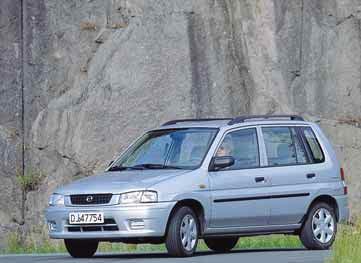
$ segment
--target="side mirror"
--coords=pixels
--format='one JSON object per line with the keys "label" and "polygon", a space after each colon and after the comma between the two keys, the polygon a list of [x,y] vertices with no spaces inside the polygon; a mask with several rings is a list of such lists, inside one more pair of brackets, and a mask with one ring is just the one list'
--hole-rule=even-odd
{"label": "side mirror", "polygon": [[234,165],[235,161],[235,159],[231,156],[223,156],[221,157],[213,157],[213,158],[211,162],[210,169],[208,170],[213,171],[217,171],[221,169],[223,169],[231,166]]}

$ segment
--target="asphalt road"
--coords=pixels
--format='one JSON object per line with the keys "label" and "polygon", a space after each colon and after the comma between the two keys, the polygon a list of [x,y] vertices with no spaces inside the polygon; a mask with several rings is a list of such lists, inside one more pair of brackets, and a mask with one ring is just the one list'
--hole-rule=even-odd
{"label": "asphalt road", "polygon": [[222,262],[227,263],[296,263],[304,262],[315,263],[323,263],[330,253],[329,251],[310,251],[299,249],[283,249],[279,250],[272,249],[266,250],[235,250],[230,253],[220,254],[209,252],[198,252],[194,257],[188,258],[171,258],[165,253],[150,253],[126,254],[122,253],[116,254],[96,254],[92,259],[74,259],[66,254],[40,255],[6,255],[0,256],[0,263],[18,263],[47,262],[51,263],[76,262],[107,263],[107,262],[152,263],[170,262],[175,263],[185,262],[214,263],[218,263]]}

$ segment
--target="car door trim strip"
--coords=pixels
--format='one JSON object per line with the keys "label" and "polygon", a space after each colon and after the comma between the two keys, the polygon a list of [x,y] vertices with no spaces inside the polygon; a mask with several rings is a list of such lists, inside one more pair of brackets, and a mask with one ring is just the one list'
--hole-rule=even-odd
{"label": "car door trim strip", "polygon": [[301,197],[308,196],[311,194],[309,193],[299,193],[295,194],[291,194],[273,195],[257,196],[249,197],[233,198],[219,199],[215,199],[214,202],[215,203],[229,202],[244,201],[256,200],[269,199],[291,198],[296,197]]}

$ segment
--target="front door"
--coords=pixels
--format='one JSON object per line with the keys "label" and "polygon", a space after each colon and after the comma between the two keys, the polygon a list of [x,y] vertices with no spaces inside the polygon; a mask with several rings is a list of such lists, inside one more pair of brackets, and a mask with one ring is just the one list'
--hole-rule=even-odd
{"label": "front door", "polygon": [[222,170],[209,172],[212,197],[212,212],[210,226],[212,228],[237,227],[266,226],[269,214],[269,208],[266,201],[258,197],[263,196],[269,187],[269,181],[265,173],[267,172],[264,168],[260,168],[259,139],[256,127],[233,130],[225,134],[219,147],[216,152],[215,156],[232,156],[235,160],[235,164]]}

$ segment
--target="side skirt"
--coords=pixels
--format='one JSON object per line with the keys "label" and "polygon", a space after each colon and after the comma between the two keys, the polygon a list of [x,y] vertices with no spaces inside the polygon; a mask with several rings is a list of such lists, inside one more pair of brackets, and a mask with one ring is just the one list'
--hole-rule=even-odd
{"label": "side skirt", "polygon": [[291,234],[301,228],[302,224],[293,224],[291,225],[274,225],[270,226],[240,227],[215,228],[206,228],[203,234],[204,237],[211,236],[254,236],[259,235],[282,234]]}

